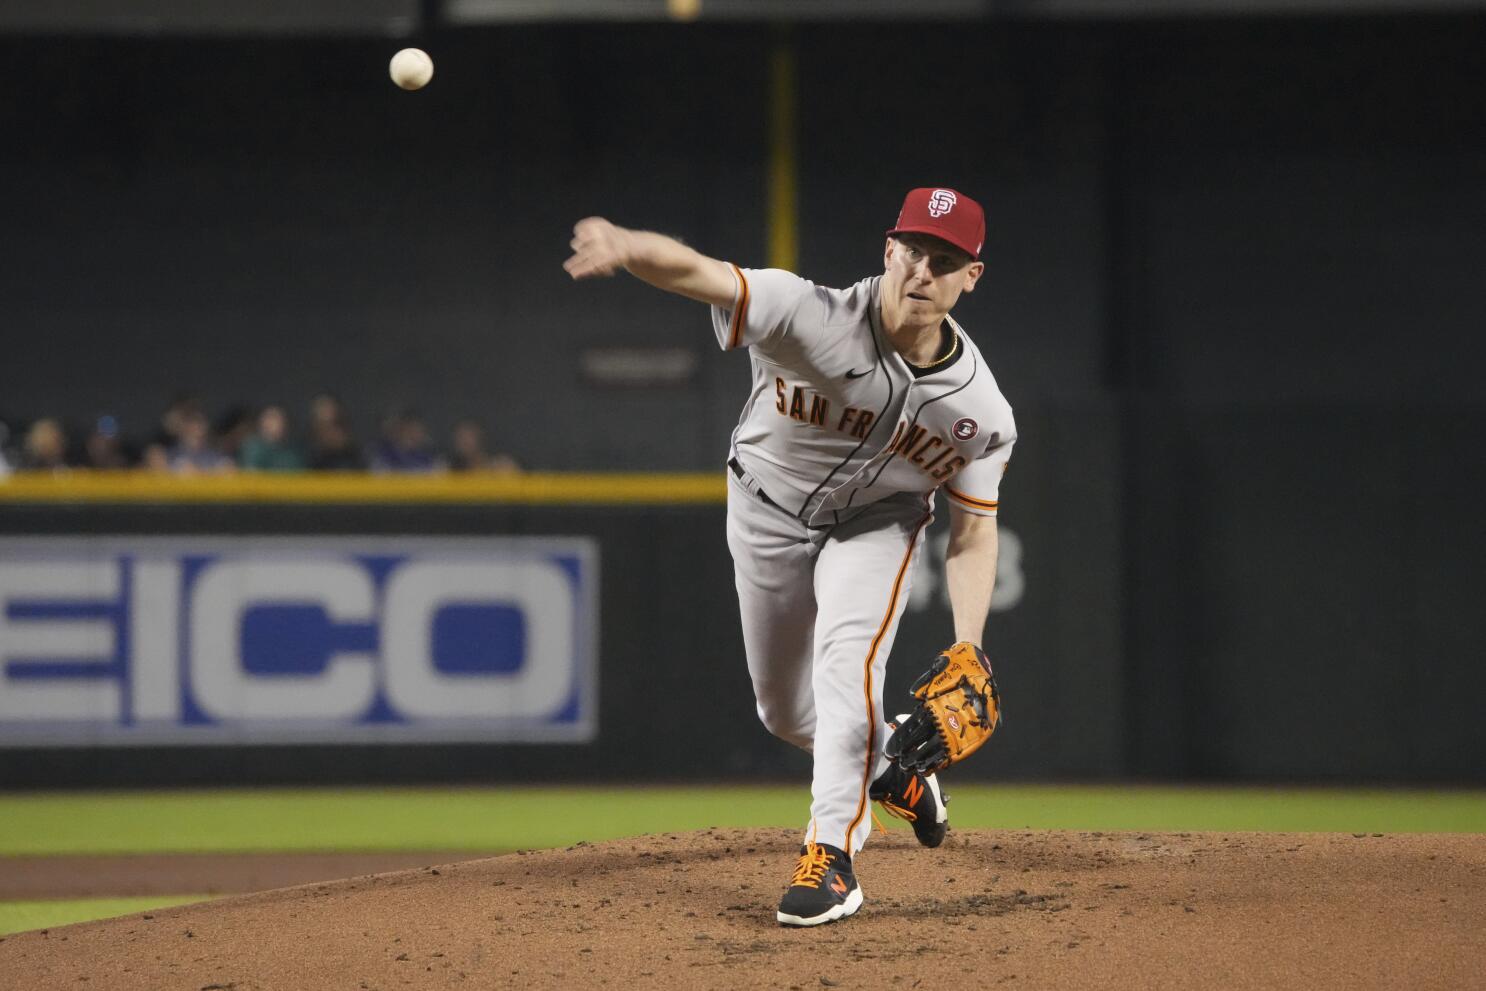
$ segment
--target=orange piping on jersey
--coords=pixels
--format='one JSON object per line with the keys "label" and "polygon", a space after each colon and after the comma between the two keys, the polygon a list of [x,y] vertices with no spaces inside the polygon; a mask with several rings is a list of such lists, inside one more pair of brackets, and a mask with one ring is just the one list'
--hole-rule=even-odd
{"label": "orange piping on jersey", "polygon": [[746,313],[749,300],[749,287],[746,279],[740,267],[735,264],[730,264],[739,282],[739,298],[735,306],[730,331],[728,349],[735,349],[741,342],[742,331],[745,325]]}
{"label": "orange piping on jersey", "polygon": [[842,848],[851,856],[852,851],[850,839],[865,813],[870,807],[868,796],[877,754],[876,739],[877,720],[873,698],[872,665],[877,651],[892,622],[904,578],[912,559],[917,540],[924,528],[932,519],[932,515],[926,515],[915,528],[896,577],[884,617],[870,647],[864,666],[864,693],[867,707],[868,721],[867,752],[858,808],[847,830]]}
{"label": "orange piping on jersey", "polygon": [[997,510],[999,502],[978,499],[957,491],[945,484],[945,491],[950,497],[970,507],[993,511]]}

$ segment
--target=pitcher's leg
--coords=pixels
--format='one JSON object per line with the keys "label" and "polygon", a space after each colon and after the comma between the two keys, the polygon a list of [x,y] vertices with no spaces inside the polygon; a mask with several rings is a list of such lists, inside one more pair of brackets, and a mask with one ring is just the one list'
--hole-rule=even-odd
{"label": "pitcher's leg", "polygon": [[735,566],[735,581],[747,661],[760,719],[771,733],[807,751],[811,750],[817,721],[811,679],[816,609],[812,579],[816,549],[805,537],[804,528],[777,510],[762,504],[730,478],[729,495],[728,539]]}
{"label": "pitcher's leg", "polygon": [[916,521],[896,522],[851,533],[839,541],[834,536],[822,549],[815,573],[818,614],[815,626],[815,661],[813,684],[817,716],[815,736],[812,817],[807,839],[837,845],[852,855],[865,843],[871,827],[869,786],[887,763],[882,755],[887,717],[882,708],[882,683],[888,657],[908,597],[913,571],[930,517],[926,513]]}

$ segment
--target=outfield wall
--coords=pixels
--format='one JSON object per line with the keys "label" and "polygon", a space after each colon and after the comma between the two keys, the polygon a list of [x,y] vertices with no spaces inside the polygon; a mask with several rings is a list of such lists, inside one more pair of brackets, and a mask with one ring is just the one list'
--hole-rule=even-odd
{"label": "outfield wall", "polygon": [[[985,779],[1130,778],[1480,782],[1486,751],[1473,711],[1486,673],[1474,664],[1470,614],[1445,565],[1473,566],[1466,542],[1443,546],[1461,520],[1448,466],[1420,463],[1409,499],[1432,497],[1435,512],[1411,517],[1410,531],[1380,538],[1378,554],[1393,570],[1381,586],[1365,549],[1337,538],[1373,511],[1306,503],[1239,527],[1223,506],[1236,497],[1201,465],[1169,478],[1165,496],[1127,515],[1109,486],[1084,477],[1083,462],[1039,453],[1020,459],[1004,507],[1000,591],[986,637],[1006,696],[1007,724],[993,747],[958,774]],[[247,551],[367,559],[365,587],[384,590],[380,571],[429,553],[486,556],[498,566],[509,558],[505,542],[592,548],[594,669],[571,665],[578,689],[595,688],[592,709],[567,713],[582,731],[510,736],[511,710],[429,733],[378,733],[397,722],[398,706],[341,714],[342,738],[292,720],[192,737],[189,724],[164,747],[129,735],[110,711],[59,747],[12,735],[0,751],[0,786],[320,782],[698,780],[790,777],[806,770],[806,758],[769,737],[753,717],[724,539],[721,474],[657,477],[651,501],[617,503],[593,494],[633,486],[635,480],[553,476],[462,490],[458,481],[409,480],[402,500],[396,482],[369,480],[359,500],[330,484],[330,501],[222,500],[218,485],[162,479],[133,493],[139,501],[95,503],[80,481],[72,503],[0,498],[0,568],[11,634],[36,621],[98,620],[116,606],[69,612],[24,594],[28,550],[93,548],[181,563],[182,600],[190,599],[191,569]],[[306,647],[279,661],[263,652],[286,636],[244,620],[235,637],[208,626],[187,627],[172,663],[190,671],[199,635],[241,647],[241,685],[288,684],[329,671],[326,626],[347,626],[336,645],[388,666],[389,619],[370,605],[366,614],[310,619]],[[937,520],[890,666],[886,695],[891,705],[951,630],[938,576],[946,522]],[[1094,419],[1026,421],[1054,450],[1114,459],[1113,449],[1093,442]],[[455,611],[446,626],[449,642],[506,635],[512,594],[496,589],[490,614]],[[449,678],[521,672],[524,659],[495,649],[488,657],[430,663]],[[0,691],[55,676],[0,641],[7,670]],[[1394,494],[1381,511],[1407,517],[1405,495]],[[1438,546],[1427,562],[1408,562],[1411,546]],[[565,482],[583,499],[554,504]]]}

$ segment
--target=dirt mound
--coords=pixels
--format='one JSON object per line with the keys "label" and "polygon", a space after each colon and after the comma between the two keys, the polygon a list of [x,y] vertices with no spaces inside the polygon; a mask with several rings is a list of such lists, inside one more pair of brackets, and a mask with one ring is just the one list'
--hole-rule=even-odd
{"label": "dirt mound", "polygon": [[290,888],[0,939],[0,986],[10,988],[186,989],[190,991],[489,987],[880,988],[980,987],[1449,988],[1477,986],[1486,968],[1486,837],[1473,835],[1179,834],[955,831],[939,851],[920,850],[903,830],[876,836],[856,864],[867,902],[856,918],[809,931],[780,928],[772,916],[798,847],[794,831],[718,829],[527,853]]}

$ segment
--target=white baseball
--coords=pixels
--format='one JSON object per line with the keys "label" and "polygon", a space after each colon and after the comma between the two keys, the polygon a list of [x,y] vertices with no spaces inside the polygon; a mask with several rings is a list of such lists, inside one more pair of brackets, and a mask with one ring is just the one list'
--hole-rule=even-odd
{"label": "white baseball", "polygon": [[389,74],[394,83],[405,90],[419,90],[430,81],[434,72],[433,62],[427,53],[417,48],[406,48],[397,52],[392,58],[389,65]]}

